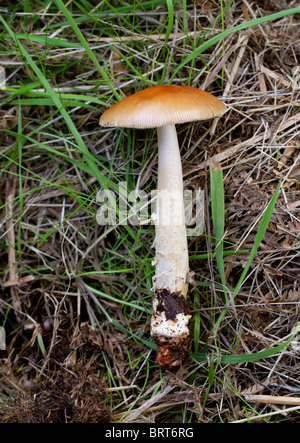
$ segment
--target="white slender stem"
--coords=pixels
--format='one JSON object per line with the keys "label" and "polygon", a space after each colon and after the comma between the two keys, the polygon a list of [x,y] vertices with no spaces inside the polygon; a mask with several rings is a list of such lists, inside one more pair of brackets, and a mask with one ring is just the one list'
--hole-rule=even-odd
{"label": "white slender stem", "polygon": [[187,277],[189,269],[187,240],[184,211],[183,184],[181,160],[175,125],[168,125],[158,129],[158,180],[157,211],[155,221],[155,239],[154,244],[156,251],[154,263],[156,268],[155,276],[153,282],[155,293],[153,300],[153,312],[151,320],[151,333],[158,345],[157,361],[163,368],[171,369],[179,365],[187,356],[189,352],[190,342],[188,323],[191,316],[189,315],[186,301],[188,284]]}
{"label": "white slender stem", "polygon": [[181,160],[175,125],[168,125],[158,129],[158,193],[157,197],[156,232],[155,242],[156,254],[155,262],[156,266],[156,272],[154,282],[154,289],[168,289],[172,292],[179,291],[186,297],[187,293],[187,275],[189,268],[188,261],[187,237],[186,232],[184,211],[183,184]]}

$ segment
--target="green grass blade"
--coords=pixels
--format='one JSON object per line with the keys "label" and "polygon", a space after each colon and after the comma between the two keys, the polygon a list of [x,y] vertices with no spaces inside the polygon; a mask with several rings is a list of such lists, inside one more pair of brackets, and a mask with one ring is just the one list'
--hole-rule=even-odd
{"label": "green grass blade", "polygon": [[[52,106],[54,105],[53,100],[49,99],[45,99],[41,98],[42,99],[21,99],[20,102],[21,106],[36,106],[40,107],[45,106]],[[63,108],[64,107],[75,108],[77,107],[93,109],[93,110],[97,110],[97,107],[93,106],[92,105],[87,103],[83,103],[79,101],[69,100],[61,100]],[[12,106],[13,105],[19,104],[19,101],[15,100],[13,100],[10,102]]]}
{"label": "green grass blade", "polygon": [[216,240],[216,252],[215,254],[218,270],[223,287],[225,296],[227,301],[227,296],[225,275],[224,260],[223,261],[224,251],[223,241],[224,233],[225,213],[224,192],[223,177],[223,173],[222,169],[218,163],[212,163],[210,168],[211,198],[211,203],[212,217]]}
{"label": "green grass blade", "polygon": [[139,342],[141,342],[151,349],[156,350],[157,348],[156,344],[151,341],[146,340],[141,337],[140,337],[132,331],[123,326],[121,323],[111,317],[108,313],[104,308],[94,293],[95,291],[94,289],[92,290],[88,287],[80,277],[77,277],[77,279],[82,287],[83,287],[95,304],[99,311],[103,313],[106,317],[109,322],[115,327],[122,331],[133,338]]}
{"label": "green grass blade", "polygon": [[[16,38],[22,40],[29,40],[30,42],[34,42],[42,44],[46,46],[47,45],[52,47],[56,46],[64,48],[81,49],[82,47],[81,45],[77,43],[73,43],[66,40],[44,36],[28,34],[20,33],[15,33]],[[3,35],[2,38],[6,39],[9,35]]]}
{"label": "green grass blade", "polygon": [[[83,23],[87,21],[93,20],[97,21],[97,18],[105,18],[107,15],[112,13],[121,18],[122,15],[133,14],[136,7],[136,5],[130,5],[121,6],[119,5],[116,9],[111,3],[113,2],[106,2],[106,4],[110,9],[103,10],[103,11],[91,14],[89,13],[84,14],[80,14],[79,16],[74,18],[74,23]],[[144,11],[153,11],[159,6],[164,6],[166,0],[151,0],[146,2],[142,1],[139,1],[139,10]],[[53,29],[64,26],[68,25],[68,22],[61,22],[57,23],[49,24],[49,29]]]}
{"label": "green grass blade", "polygon": [[37,341],[40,349],[44,358],[46,357],[46,351],[42,336],[41,332],[40,334],[39,332],[37,335]]}
{"label": "green grass blade", "polygon": [[92,156],[87,149],[84,142],[75,125],[69,115],[67,111],[64,107],[57,93],[53,89],[39,68],[30,55],[19,41],[2,16],[0,16],[0,20],[8,31],[10,35],[17,45],[18,45],[20,52],[27,62],[40,81],[58,109],[64,119],[78,146],[78,148],[82,153],[89,167],[91,175],[97,178],[102,187],[107,188],[107,178],[102,175],[97,167],[95,162]]}
{"label": "green grass blade", "polygon": [[239,364],[257,361],[273,356],[277,354],[283,350],[293,340],[295,336],[299,331],[300,327],[300,323],[298,323],[294,329],[290,338],[286,341],[279,345],[272,348],[261,351],[256,353],[239,355],[228,355],[230,354],[220,356],[218,355],[203,353],[194,353],[190,356],[198,363],[209,362],[212,358],[224,364]]}
{"label": "green grass blade", "polygon": [[99,290],[88,285],[85,286],[89,289],[89,290],[95,294],[114,302],[115,303],[119,303],[119,304],[131,307],[133,309],[141,310],[142,312],[146,312],[151,315],[152,311],[152,309],[146,309],[144,306],[129,302],[126,301],[121,299],[122,298],[118,299],[117,298],[105,293],[105,292]]}
{"label": "green grass blade", "polygon": [[[61,101],[64,106],[88,106],[93,107],[88,103],[92,103],[99,106],[107,105],[104,101],[100,100],[94,96],[82,94],[70,94],[60,93],[59,96]],[[14,105],[19,104],[23,105],[40,106],[44,105],[47,106],[53,106],[54,104],[53,100],[50,98],[48,93],[33,91],[27,93],[22,93],[21,91],[15,93],[19,95],[21,94],[27,96],[29,98],[18,100],[14,99],[9,102]],[[13,96],[14,94],[10,95]],[[86,102],[87,104],[83,103]]]}
{"label": "green grass blade", "polygon": [[[280,181],[277,188],[263,215],[258,229],[253,247],[251,251],[249,259],[235,288],[232,295],[233,300],[236,296],[245,279],[252,262],[264,236],[270,221],[272,214],[274,210],[277,199],[281,186],[282,179]],[[219,327],[225,315],[230,304],[230,300],[228,300],[224,309],[215,324],[213,331],[213,335],[216,335]]]}
{"label": "green grass blade", "polygon": [[100,65],[97,59],[86,40],[69,11],[62,1],[63,0],[55,0],[57,7],[62,11],[81,43],[84,48],[98,70],[101,75],[103,79],[108,85],[110,89],[118,100],[122,98],[118,92],[117,92],[104,69]]}
{"label": "green grass blade", "polygon": [[245,22],[226,30],[208,40],[202,44],[197,48],[187,57],[174,69],[173,74],[170,78],[169,83],[171,83],[178,73],[183,67],[189,63],[193,62],[195,58],[199,56],[206,50],[217,43],[221,40],[226,38],[229,35],[235,32],[239,31],[270,21],[276,20],[288,15],[300,13],[300,7],[295,7],[297,8],[293,8],[272,14]]}
{"label": "green grass blade", "polygon": [[173,1],[171,0],[166,0],[168,11],[168,24],[165,39],[166,43],[167,42],[169,38],[169,36],[172,30],[174,21],[174,14]]}

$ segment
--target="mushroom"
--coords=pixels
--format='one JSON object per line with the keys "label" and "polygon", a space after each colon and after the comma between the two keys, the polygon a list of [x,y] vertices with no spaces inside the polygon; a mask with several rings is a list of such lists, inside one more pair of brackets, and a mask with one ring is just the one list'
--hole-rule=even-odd
{"label": "mushroom", "polygon": [[104,112],[101,117],[99,122],[101,126],[136,128],[142,129],[149,128],[157,128],[158,140],[158,174],[157,209],[153,218],[155,226],[155,237],[154,244],[156,252],[154,261],[155,267],[155,275],[153,279],[154,296],[152,301],[153,311],[151,319],[151,334],[157,345],[157,363],[164,369],[170,370],[179,366],[190,353],[191,339],[188,324],[191,317],[188,307],[187,298],[189,265],[183,194],[183,182],[181,160],[175,124],[204,120],[220,116],[226,111],[226,106],[218,99],[209,93],[193,87],[185,86],[162,85],[150,87],[125,98]]}

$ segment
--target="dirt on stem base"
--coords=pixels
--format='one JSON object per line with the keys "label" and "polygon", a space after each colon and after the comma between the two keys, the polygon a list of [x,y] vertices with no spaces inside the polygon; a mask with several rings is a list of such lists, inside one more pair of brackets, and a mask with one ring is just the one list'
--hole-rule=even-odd
{"label": "dirt on stem base", "polygon": [[164,370],[174,370],[184,362],[190,353],[191,347],[191,336],[187,324],[190,318],[189,311],[186,299],[181,292],[172,292],[168,289],[156,289],[153,301],[152,330],[152,334],[157,345],[157,362]]}

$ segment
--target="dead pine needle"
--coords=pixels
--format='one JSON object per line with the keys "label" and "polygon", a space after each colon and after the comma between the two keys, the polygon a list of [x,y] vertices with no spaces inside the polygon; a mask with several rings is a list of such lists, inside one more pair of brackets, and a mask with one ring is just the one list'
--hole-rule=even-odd
{"label": "dead pine needle", "polygon": [[[17,280],[16,254],[15,251],[15,234],[14,209],[14,200],[16,192],[16,165],[11,166],[10,174],[7,175],[6,184],[6,233],[8,256],[9,282],[13,282]],[[10,285],[10,292],[12,300],[12,305],[16,312],[16,318],[20,320],[19,314],[22,310],[21,302],[18,294],[18,290],[16,285]]]}
{"label": "dead pine needle", "polygon": [[249,394],[244,397],[246,401],[265,404],[276,405],[296,406],[300,406],[300,398],[298,397],[278,396],[268,395],[250,394]]}

